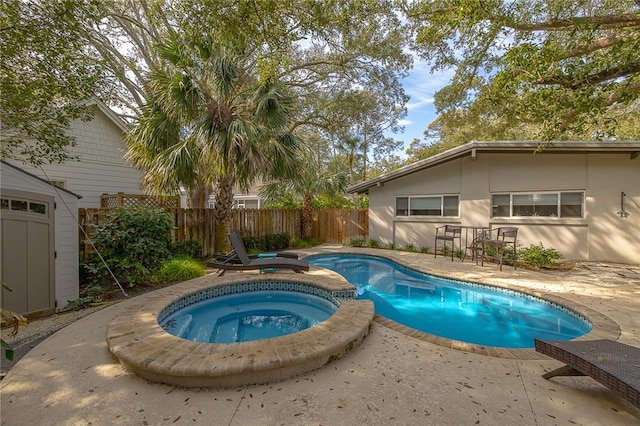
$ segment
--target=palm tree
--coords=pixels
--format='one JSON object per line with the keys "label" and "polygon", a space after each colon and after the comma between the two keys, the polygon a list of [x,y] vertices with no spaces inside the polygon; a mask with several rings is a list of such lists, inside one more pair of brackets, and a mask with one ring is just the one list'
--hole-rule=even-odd
{"label": "palm tree", "polygon": [[150,75],[153,98],[138,125],[128,136],[128,156],[145,171],[145,183],[152,188],[165,191],[176,191],[182,186],[192,193],[202,194],[197,201],[204,207],[206,188],[213,187],[215,192],[216,251],[224,251],[228,246],[226,236],[229,231],[234,184],[247,189],[257,177],[288,176],[294,173],[299,141],[286,131],[290,122],[291,98],[285,94],[283,87],[273,78],[258,79],[249,57],[238,54],[227,48],[216,48],[209,44],[191,48],[180,40],[170,39],[167,43],[158,47],[158,54],[165,62],[166,66]]}
{"label": "palm tree", "polygon": [[296,175],[270,182],[261,188],[260,195],[268,200],[272,200],[285,195],[297,197],[302,200],[301,229],[301,235],[304,240],[312,237],[313,214],[313,199],[322,195],[334,196],[345,194],[348,181],[346,174],[340,172],[332,173],[323,170],[319,161],[315,160],[311,154],[308,153],[300,158]]}

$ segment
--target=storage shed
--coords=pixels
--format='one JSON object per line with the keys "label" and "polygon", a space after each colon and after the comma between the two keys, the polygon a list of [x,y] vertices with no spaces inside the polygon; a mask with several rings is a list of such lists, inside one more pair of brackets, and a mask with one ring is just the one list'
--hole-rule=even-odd
{"label": "storage shed", "polygon": [[12,289],[11,291],[3,287],[1,291],[1,304],[3,308],[33,317],[49,314],[65,307],[69,301],[77,299],[79,294],[78,228],[77,223],[78,201],[81,197],[67,190],[55,187],[49,182],[4,161],[0,161],[0,248],[1,276],[2,282]]}

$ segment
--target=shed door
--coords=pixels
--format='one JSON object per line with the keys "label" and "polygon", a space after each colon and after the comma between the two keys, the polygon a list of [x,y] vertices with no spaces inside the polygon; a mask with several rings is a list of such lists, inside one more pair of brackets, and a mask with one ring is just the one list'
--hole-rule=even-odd
{"label": "shed door", "polygon": [[54,245],[54,198],[46,195],[12,190],[2,190],[0,197],[0,215],[1,219],[0,234],[1,243],[0,250],[2,283],[10,287],[12,292],[2,286],[1,297],[2,307],[18,313],[35,316],[55,312]]}

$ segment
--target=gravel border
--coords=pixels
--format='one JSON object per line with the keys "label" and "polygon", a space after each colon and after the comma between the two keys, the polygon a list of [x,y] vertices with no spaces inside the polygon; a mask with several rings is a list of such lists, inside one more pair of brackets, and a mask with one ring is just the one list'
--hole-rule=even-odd
{"label": "gravel border", "polygon": [[30,320],[28,325],[20,327],[16,336],[11,336],[12,327],[2,328],[1,333],[2,339],[11,346],[14,351],[14,359],[11,361],[4,357],[4,353],[0,354],[0,381],[18,361],[41,342],[53,334],[72,323],[81,318],[104,308],[116,302],[114,301],[96,306],[88,307],[80,310],[72,311],[65,311],[41,318]]}

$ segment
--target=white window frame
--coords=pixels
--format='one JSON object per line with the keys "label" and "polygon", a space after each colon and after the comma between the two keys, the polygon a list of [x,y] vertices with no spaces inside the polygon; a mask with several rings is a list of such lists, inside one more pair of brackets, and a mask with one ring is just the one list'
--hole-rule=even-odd
{"label": "white window frame", "polygon": [[[438,195],[411,195],[395,196],[394,201],[394,217],[420,217],[424,218],[445,217],[460,217],[460,194],[440,194]],[[411,214],[412,209],[411,206],[411,199],[418,199],[421,198],[439,198],[440,204],[440,215],[425,215]],[[445,197],[457,197],[457,214],[454,216],[444,216],[444,201]],[[398,200],[403,198],[407,199],[407,214],[399,215],[397,207]]]}
{"label": "white window frame", "polygon": [[[585,218],[585,190],[564,190],[562,191],[542,191],[520,192],[504,192],[492,193],[490,198],[491,206],[491,218],[539,218],[562,219],[581,219]],[[521,215],[514,215],[514,196],[530,196],[535,197],[541,195],[555,195],[557,200],[556,207],[556,213],[553,215],[538,215],[536,214],[523,216]],[[562,194],[574,194],[579,192],[582,196],[581,211],[581,216],[562,216]],[[493,204],[494,196],[509,196],[509,216],[494,215],[496,205]]]}

